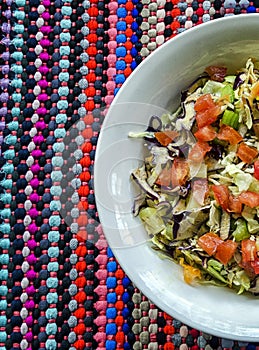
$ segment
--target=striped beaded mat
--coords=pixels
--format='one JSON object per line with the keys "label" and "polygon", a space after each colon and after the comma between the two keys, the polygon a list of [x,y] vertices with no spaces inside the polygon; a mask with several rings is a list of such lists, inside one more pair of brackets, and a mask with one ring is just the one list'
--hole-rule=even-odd
{"label": "striped beaded mat", "polygon": [[249,344],[217,338],[194,329],[169,316],[150,301],[136,288],[121,268],[107,245],[96,210],[93,185],[95,150],[100,129],[106,112],[114,97],[126,79],[145,57],[170,38],[201,23],[221,17],[259,11],[259,1],[211,0],[121,0],[115,1],[99,0],[1,0],[0,55],[0,231],[0,350],[10,349],[37,350],[144,349],[186,350],[213,349],[258,350],[257,344]]}

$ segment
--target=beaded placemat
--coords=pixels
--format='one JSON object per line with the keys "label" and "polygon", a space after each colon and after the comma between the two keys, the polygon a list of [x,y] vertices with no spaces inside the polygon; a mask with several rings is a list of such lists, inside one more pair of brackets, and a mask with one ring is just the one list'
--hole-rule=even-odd
{"label": "beaded placemat", "polygon": [[100,0],[69,1],[55,0],[1,0],[0,87],[0,166],[0,297],[0,350],[9,349],[47,350],[134,349],[196,350],[200,348],[208,350],[220,348],[258,350],[257,344],[249,344],[218,338],[194,329],[169,316],[149,301],[132,283],[118,264],[104,237],[96,210],[93,185],[95,150],[100,129],[107,109],[123,83],[144,58],[170,38],[196,25],[225,16],[259,12],[259,1],[209,0],[120,0],[116,1]]}

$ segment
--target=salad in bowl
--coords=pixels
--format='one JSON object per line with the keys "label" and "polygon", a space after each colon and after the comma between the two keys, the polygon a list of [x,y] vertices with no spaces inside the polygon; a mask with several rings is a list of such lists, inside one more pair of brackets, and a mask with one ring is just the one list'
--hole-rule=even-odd
{"label": "salad in bowl", "polygon": [[259,116],[259,62],[249,57],[245,66],[235,73],[230,75],[224,66],[209,66],[202,75],[195,80],[187,90],[182,91],[180,106],[176,111],[159,116],[152,116],[145,131],[128,133],[130,138],[144,138],[147,154],[141,166],[131,172],[132,181],[141,189],[133,204],[133,215],[140,218],[150,238],[153,247],[158,253],[171,259],[183,267],[184,280],[188,283],[198,282],[204,284],[211,284],[233,288],[240,294],[244,292],[259,294]]}

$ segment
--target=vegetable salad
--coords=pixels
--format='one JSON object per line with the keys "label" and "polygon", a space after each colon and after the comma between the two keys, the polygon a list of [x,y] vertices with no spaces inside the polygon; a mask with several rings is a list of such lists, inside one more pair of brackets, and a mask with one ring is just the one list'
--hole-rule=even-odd
{"label": "vegetable salad", "polygon": [[239,294],[246,291],[255,294],[259,294],[259,112],[259,63],[249,57],[245,66],[233,75],[229,75],[225,67],[211,66],[206,68],[204,74],[197,78],[189,88],[181,93],[181,102],[177,111],[159,116],[152,116],[146,130],[138,133],[130,133],[129,137],[140,137],[144,139],[148,153],[142,165],[131,173],[131,177],[140,189],[139,195],[135,198],[133,206],[133,215],[140,218],[150,238],[153,248],[183,267],[184,280],[188,283],[196,282],[225,286],[235,289]]}

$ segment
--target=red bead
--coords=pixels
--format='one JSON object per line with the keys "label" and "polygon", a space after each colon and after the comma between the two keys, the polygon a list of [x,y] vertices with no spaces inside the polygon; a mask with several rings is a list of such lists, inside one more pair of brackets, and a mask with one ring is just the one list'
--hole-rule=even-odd
{"label": "red bead", "polygon": [[204,11],[202,7],[199,7],[196,11],[196,13],[198,16],[202,16],[204,13]]}

